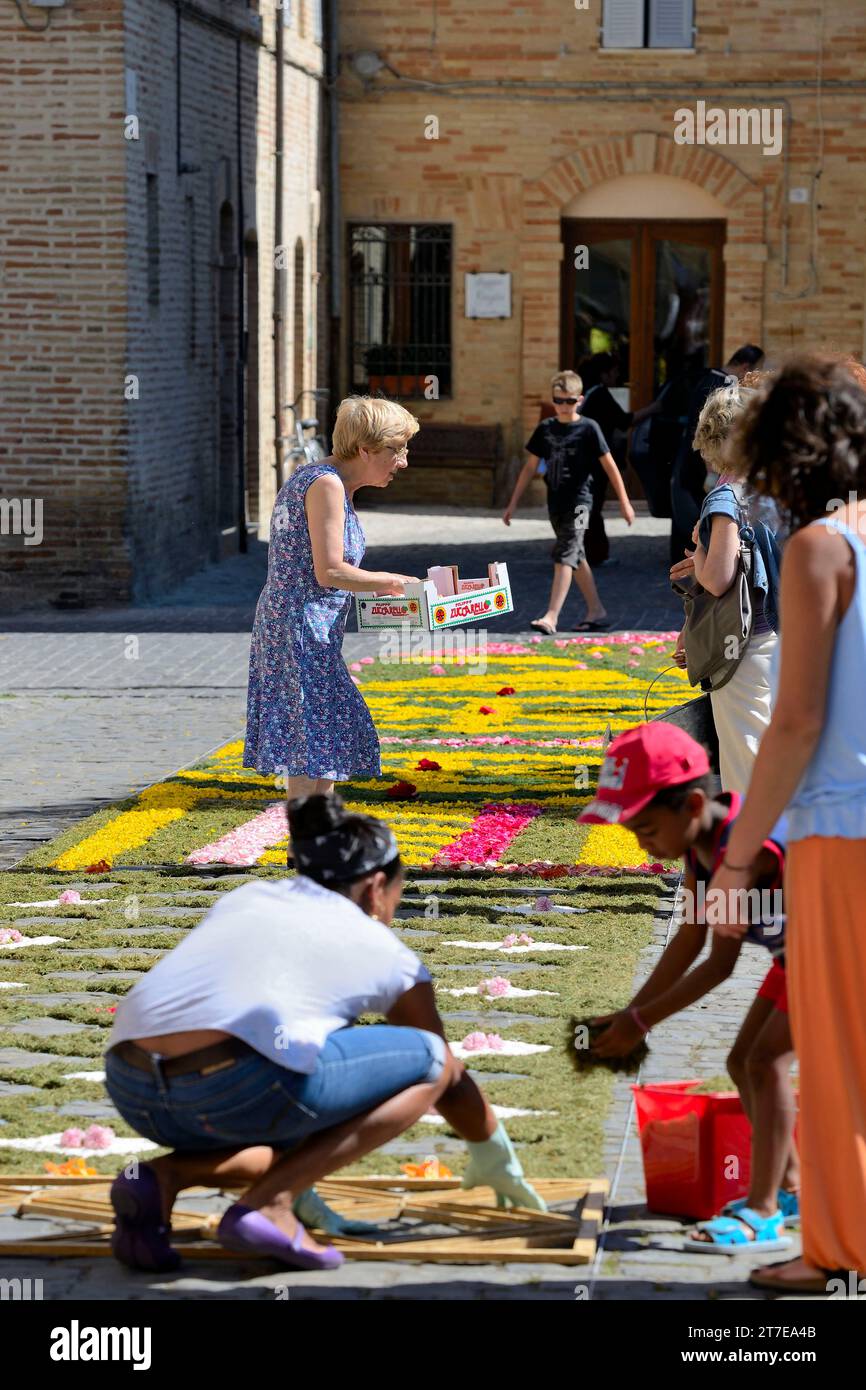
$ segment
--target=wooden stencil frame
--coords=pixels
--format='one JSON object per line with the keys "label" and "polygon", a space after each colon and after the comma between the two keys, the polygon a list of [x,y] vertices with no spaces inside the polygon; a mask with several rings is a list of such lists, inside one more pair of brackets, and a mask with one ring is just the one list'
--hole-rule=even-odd
{"label": "wooden stencil frame", "polygon": [[[566,1210],[537,1211],[526,1208],[497,1208],[492,1188],[462,1189],[459,1179],[437,1180],[379,1177],[347,1179],[331,1178],[315,1185],[322,1198],[345,1215],[356,1219],[392,1223],[406,1218],[428,1225],[453,1227],[452,1233],[398,1237],[394,1225],[381,1241],[364,1237],[333,1237],[331,1243],[349,1259],[379,1261],[457,1263],[549,1263],[578,1266],[592,1262],[596,1254],[608,1189],[607,1179],[536,1179],[533,1186],[549,1204],[569,1204]],[[0,1242],[0,1256],[55,1258],[109,1257],[113,1217],[109,1199],[110,1178],[100,1177],[75,1179],[26,1175],[0,1176],[0,1198],[24,1188],[16,1214],[55,1216],[92,1226],[88,1231]],[[237,1260],[267,1258],[227,1251],[213,1240],[219,1216],[177,1207],[171,1221],[176,1247],[185,1257],[195,1260]]]}

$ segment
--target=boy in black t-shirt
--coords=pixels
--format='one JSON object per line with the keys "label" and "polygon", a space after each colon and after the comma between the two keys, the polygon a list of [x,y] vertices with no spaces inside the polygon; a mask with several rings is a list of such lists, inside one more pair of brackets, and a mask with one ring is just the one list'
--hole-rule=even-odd
{"label": "boy in black t-shirt", "polygon": [[503,519],[508,526],[522,494],[537,471],[540,458],[546,461],[545,481],[548,489],[548,513],[556,538],[553,548],[554,574],[548,610],[530,625],[548,635],[553,635],[573,576],[587,604],[587,618],[577,626],[576,631],[603,631],[610,625],[584,553],[584,538],[592,505],[594,468],[599,464],[613,485],[623,517],[630,526],[635,518],[622,478],[598,424],[577,414],[582,398],[582,380],[575,372],[565,371],[554,375],[551,385],[556,418],[540,422],[526,445],[529,457],[518,477]]}

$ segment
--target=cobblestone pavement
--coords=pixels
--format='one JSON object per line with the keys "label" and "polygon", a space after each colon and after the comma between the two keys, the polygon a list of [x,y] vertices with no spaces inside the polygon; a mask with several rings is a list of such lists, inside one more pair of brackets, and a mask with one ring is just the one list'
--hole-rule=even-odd
{"label": "cobblestone pavement", "polygon": [[[0,728],[5,738],[0,775],[0,866],[12,865],[28,850],[104,804],[167,775],[243,730],[249,630],[266,569],[266,547],[253,540],[250,551],[192,578],[158,604],[72,613],[44,610],[5,618],[0,639]],[[750,1259],[690,1256],[678,1250],[681,1223],[647,1217],[629,1083],[618,1077],[605,1135],[605,1169],[612,1182],[609,1228],[594,1267],[569,1269],[552,1265],[489,1267],[350,1263],[330,1276],[263,1273],[241,1262],[194,1266],[177,1277],[129,1276],[109,1261],[28,1262],[26,1274],[44,1279],[46,1298],[125,1299],[133,1298],[252,1299],[294,1298],[507,1299],[692,1299],[753,1297],[744,1281]],[[518,610],[497,626],[497,632],[522,632],[545,605],[550,572],[548,523],[543,513],[523,515],[507,532],[496,514],[395,513],[380,511],[366,513],[368,565],[422,575],[430,562],[458,562],[464,574],[483,573],[490,557],[508,560]],[[764,961],[745,954],[738,971],[722,989],[654,1034],[643,1080],[721,1073],[732,1037],[760,978]],[[666,523],[640,517],[630,534],[616,518],[608,525],[620,566],[602,570],[597,577],[615,628],[664,631],[676,627],[681,614],[667,586]],[[650,971],[669,930],[671,901],[666,900],[656,919],[653,944],[642,954],[638,978]],[[376,649],[376,636],[353,634],[345,642],[349,659]],[[21,1231],[8,1212],[0,1212],[0,1239]],[[99,988],[98,972],[90,972],[69,987]],[[571,597],[566,615],[579,621],[580,601]],[[2,1260],[0,1278],[22,1274]],[[28,1219],[28,1232],[56,1226]],[[412,544],[393,544],[396,534],[412,535]]]}
{"label": "cobblestone pavement", "polygon": [[[489,560],[507,561],[515,599],[515,612],[496,620],[496,632],[521,632],[546,606],[552,569],[550,554],[552,534],[545,511],[526,511],[506,529],[498,512],[479,510],[456,515],[446,509],[392,511],[378,508],[361,512],[368,543],[365,566],[423,576],[430,564],[456,563],[465,577],[484,574]],[[95,633],[194,632],[249,633],[256,603],[267,572],[267,546],[251,536],[248,553],[208,567],[156,602],[145,605],[108,607],[61,613],[49,607],[1,616],[0,627],[7,632]],[[614,628],[670,629],[681,620],[681,607],[669,588],[669,522],[639,515],[631,529],[615,514],[605,520],[611,539],[611,557],[620,563],[596,572],[597,583]],[[564,611],[563,622],[580,622],[584,608],[575,587]]]}

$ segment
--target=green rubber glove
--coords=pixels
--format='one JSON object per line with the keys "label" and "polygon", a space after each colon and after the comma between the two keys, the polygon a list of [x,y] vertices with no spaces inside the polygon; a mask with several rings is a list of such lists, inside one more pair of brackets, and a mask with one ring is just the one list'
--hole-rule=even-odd
{"label": "green rubber glove", "polygon": [[331,1235],[361,1235],[381,1231],[381,1227],[373,1223],[344,1217],[328,1205],[319,1195],[314,1188],[309,1188],[299,1194],[293,1204],[293,1212],[306,1228],[314,1228]]}
{"label": "green rubber glove", "polygon": [[480,1186],[491,1186],[497,1193],[497,1206],[504,1207],[510,1205],[547,1211],[546,1204],[525,1179],[522,1166],[501,1121],[494,1133],[487,1141],[466,1144],[469,1156],[469,1163],[461,1183],[464,1189]]}

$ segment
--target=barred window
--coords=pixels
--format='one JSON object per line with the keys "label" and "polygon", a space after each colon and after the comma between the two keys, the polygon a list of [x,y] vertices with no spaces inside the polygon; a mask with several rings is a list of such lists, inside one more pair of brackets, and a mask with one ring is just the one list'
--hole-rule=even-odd
{"label": "barred window", "polygon": [[433,399],[451,394],[451,354],[452,226],[441,224],[364,224],[351,225],[348,232],[349,328],[349,381],[351,391],[409,398],[423,397],[429,385]]}

